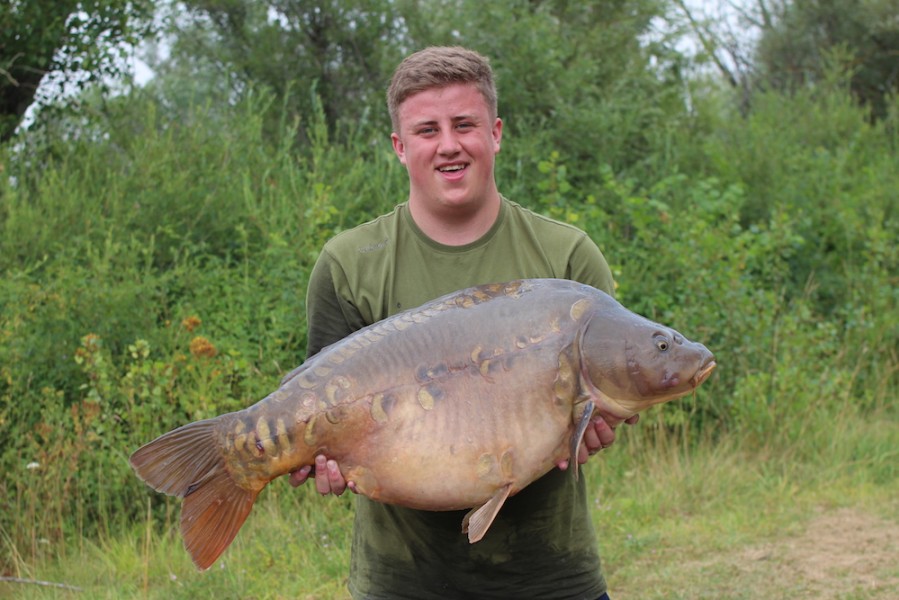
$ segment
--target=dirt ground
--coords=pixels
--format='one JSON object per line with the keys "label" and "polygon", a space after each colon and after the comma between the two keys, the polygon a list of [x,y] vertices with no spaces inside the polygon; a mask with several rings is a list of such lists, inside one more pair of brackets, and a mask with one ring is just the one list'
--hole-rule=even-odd
{"label": "dirt ground", "polygon": [[719,555],[700,562],[726,576],[728,570],[732,576],[729,584],[726,577],[713,579],[720,581],[719,590],[725,598],[742,595],[748,586],[755,590],[749,597],[820,599],[899,599],[899,524],[852,508],[823,512],[812,519],[801,535],[751,546],[731,555]]}
{"label": "dirt ground", "polygon": [[753,569],[762,562],[775,579],[797,583],[807,597],[822,598],[845,598],[851,594],[862,597],[899,598],[899,524],[853,509],[843,509],[819,515],[811,521],[805,532],[799,537],[761,545],[747,549],[741,558],[745,568]]}
{"label": "dirt ground", "polygon": [[632,568],[628,577],[619,579],[610,594],[615,600],[899,600],[899,522],[882,518],[861,508],[820,509],[805,525],[784,532],[783,536],[748,545],[696,552],[697,548],[680,548],[673,546],[661,551],[652,552]]}

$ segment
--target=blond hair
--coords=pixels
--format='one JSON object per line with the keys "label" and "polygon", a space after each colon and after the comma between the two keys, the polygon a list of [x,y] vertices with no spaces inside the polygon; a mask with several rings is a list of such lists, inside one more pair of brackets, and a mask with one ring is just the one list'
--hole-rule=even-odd
{"label": "blond hair", "polygon": [[477,52],[460,47],[429,47],[410,55],[402,61],[393,74],[387,93],[387,105],[394,131],[399,132],[399,107],[410,96],[429,89],[460,83],[471,83],[476,85],[486,102],[492,118],[497,117],[497,94],[492,71],[488,59]]}

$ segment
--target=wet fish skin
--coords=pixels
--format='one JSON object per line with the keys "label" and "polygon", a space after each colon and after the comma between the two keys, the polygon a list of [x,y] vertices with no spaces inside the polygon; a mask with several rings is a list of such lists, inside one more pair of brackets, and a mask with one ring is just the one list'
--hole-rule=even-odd
{"label": "wet fish skin", "polygon": [[716,363],[707,348],[629,311],[605,293],[585,285],[563,280],[538,279],[475,287],[449,295],[367,327],[325,349],[286,376],[277,390],[248,409],[185,425],[138,449],[130,459],[135,472],[155,490],[183,498],[181,528],[186,547],[198,568],[207,569],[229,545],[246,518],[259,492],[273,479],[312,462],[319,453],[339,461],[344,479],[354,482],[357,492],[379,501],[428,510],[472,509],[462,523],[472,543],[484,536],[504,501],[567,458],[577,472],[576,449],[593,414],[620,421],[650,406],[688,394],[706,379]]}

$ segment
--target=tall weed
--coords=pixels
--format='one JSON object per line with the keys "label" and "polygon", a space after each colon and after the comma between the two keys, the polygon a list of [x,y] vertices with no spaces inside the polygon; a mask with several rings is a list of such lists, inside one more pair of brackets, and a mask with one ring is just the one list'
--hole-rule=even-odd
{"label": "tall weed", "polygon": [[[226,123],[204,118],[204,107],[196,107],[188,123],[170,122],[149,102],[126,109],[114,106],[98,126],[105,134],[54,145],[43,174],[20,170],[34,158],[27,147],[3,177],[0,308],[0,464],[9,477],[0,482],[0,529],[9,532],[11,544],[35,558],[56,544],[38,545],[34,540],[57,540],[73,532],[100,533],[141,515],[150,492],[131,475],[126,457],[141,444],[178,425],[252,404],[273,389],[283,374],[300,363],[305,353],[304,293],[309,269],[325,239],[403,199],[405,176],[386,143],[371,145],[361,132],[346,148],[332,145],[318,115],[308,124],[315,143],[305,154],[292,150],[294,128],[285,122],[278,145],[264,140],[262,112],[274,109],[262,98],[252,98]],[[78,506],[78,525],[60,516]],[[168,514],[172,503],[163,503],[154,510]]]}
{"label": "tall weed", "polygon": [[[130,474],[126,456],[141,444],[177,425],[251,404],[272,390],[285,372],[300,363],[305,352],[304,294],[309,270],[324,240],[405,200],[408,182],[385,137],[361,127],[334,143],[319,113],[303,124],[311,146],[295,148],[297,124],[260,116],[275,109],[264,95],[251,95],[230,112],[197,107],[173,121],[149,99],[138,96],[111,105],[86,136],[58,137],[50,148],[4,149],[0,194],[0,437],[0,529],[4,539],[3,565],[20,565],[50,558],[67,537],[103,539],[133,519],[150,519],[170,526],[176,503],[158,499]],[[588,171],[570,154],[545,149],[552,136],[540,130],[500,154],[500,189],[527,206],[586,229],[611,262],[623,304],[707,344],[716,354],[720,367],[696,395],[652,411],[638,429],[686,453],[698,444],[713,444],[726,431],[737,432],[748,448],[820,465],[815,453],[824,447],[862,466],[872,481],[887,481],[895,472],[883,457],[892,435],[897,390],[896,171],[895,119],[871,126],[861,112],[838,98],[800,97],[767,99],[744,121],[723,122],[704,145],[704,157],[660,157],[665,164],[702,165],[701,171],[674,171],[652,178],[596,165]],[[864,443],[856,427],[834,436],[833,423],[850,423],[882,418],[883,430]],[[282,123],[275,140],[269,137],[272,122]],[[46,159],[41,170],[32,169],[37,155]],[[696,488],[702,478],[685,471]]]}

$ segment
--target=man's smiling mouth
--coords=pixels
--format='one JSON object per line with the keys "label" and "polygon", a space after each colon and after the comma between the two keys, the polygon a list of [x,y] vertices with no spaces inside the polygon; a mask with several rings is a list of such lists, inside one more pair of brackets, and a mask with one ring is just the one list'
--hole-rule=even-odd
{"label": "man's smiling mouth", "polygon": [[463,164],[456,164],[458,165],[453,165],[438,167],[438,171],[446,173],[449,172],[456,172],[465,169],[467,165]]}

